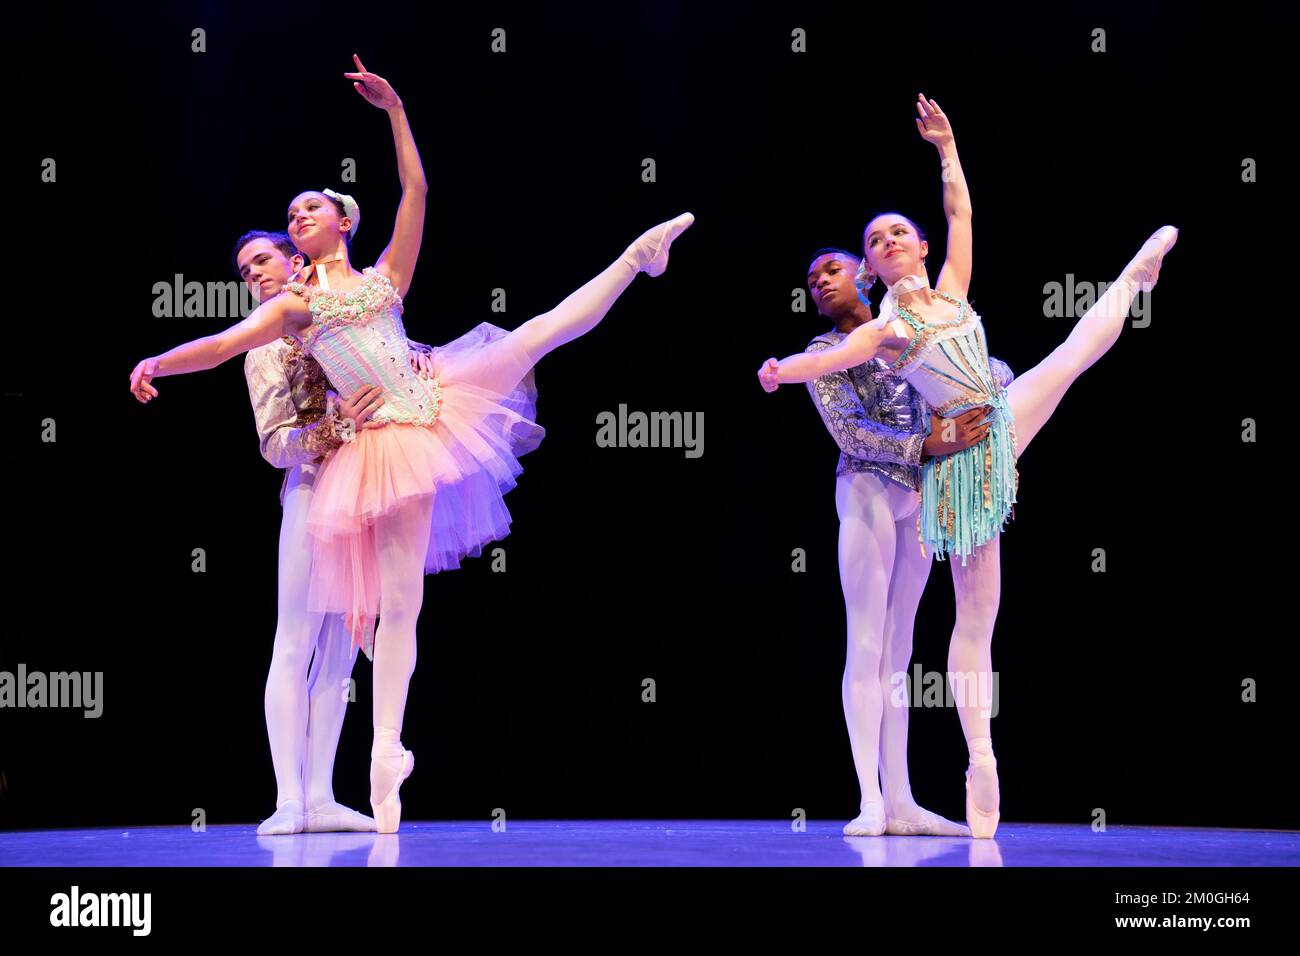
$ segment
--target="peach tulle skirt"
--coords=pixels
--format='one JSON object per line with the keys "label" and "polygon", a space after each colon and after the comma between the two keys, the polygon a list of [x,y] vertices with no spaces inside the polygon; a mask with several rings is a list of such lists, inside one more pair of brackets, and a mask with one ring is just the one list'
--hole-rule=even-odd
{"label": "peach tulle skirt", "polygon": [[423,528],[404,528],[395,522],[425,519],[430,509],[412,506],[417,499],[433,498],[423,568],[427,574],[460,567],[460,558],[479,555],[484,544],[507,537],[512,519],[503,499],[523,469],[517,458],[538,446],[546,431],[536,423],[536,391],[531,370],[534,363],[517,338],[485,322],[455,341],[435,350],[432,359],[441,387],[441,408],[433,426],[395,423],[362,430],[328,457],[318,473],[307,525],[313,540],[313,562],[308,603],[313,612],[343,613],[354,640],[372,660],[375,620],[383,611],[377,552],[384,534],[397,535],[409,543]]}

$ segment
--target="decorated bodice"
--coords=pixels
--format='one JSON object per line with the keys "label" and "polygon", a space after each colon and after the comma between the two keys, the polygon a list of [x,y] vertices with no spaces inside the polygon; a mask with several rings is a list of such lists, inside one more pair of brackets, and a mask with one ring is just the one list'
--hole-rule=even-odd
{"label": "decorated bodice", "polygon": [[370,267],[363,270],[362,284],[348,292],[290,282],[284,290],[302,296],[312,312],[311,324],[298,337],[321,368],[340,397],[347,398],[363,385],[377,385],[382,389],[384,402],[371,416],[372,421],[431,425],[436,419],[441,400],[439,383],[416,376],[409,363],[409,346],[402,320],[402,299],[387,277]]}
{"label": "decorated bodice", "polygon": [[893,309],[897,317],[894,328],[900,331],[899,320],[910,330],[910,341],[889,368],[920,392],[937,416],[951,417],[978,405],[1002,405],[1005,400],[1004,390],[991,369],[986,339],[981,319],[968,302],[934,289],[933,295],[957,305],[957,314],[950,321],[930,324],[906,307],[894,302]]}

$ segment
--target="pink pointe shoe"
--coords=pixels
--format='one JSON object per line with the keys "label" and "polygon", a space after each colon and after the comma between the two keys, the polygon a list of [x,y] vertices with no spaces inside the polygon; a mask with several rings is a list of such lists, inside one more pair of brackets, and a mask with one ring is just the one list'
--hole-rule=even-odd
{"label": "pink pointe shoe", "polygon": [[1149,293],[1155,287],[1163,258],[1176,243],[1179,233],[1178,229],[1170,225],[1165,225],[1150,236],[1138,253],[1125,269],[1123,275],[1136,282],[1140,291]]}
{"label": "pink pointe shoe", "polygon": [[[400,786],[410,775],[414,766],[414,754],[402,747],[397,732],[383,728],[377,728],[371,754],[371,804],[377,833],[396,833],[399,827],[401,815]],[[382,779],[391,777],[395,770],[397,775],[386,794],[379,794],[380,799],[376,799],[376,782],[377,771]]]}
{"label": "pink pointe shoe", "polygon": [[[996,760],[992,752],[991,742],[990,738],[978,738],[973,744],[965,777],[966,795],[966,819],[973,838],[980,839],[992,839],[995,833],[1000,819],[1000,811],[997,803],[992,810],[982,809],[975,804],[972,793],[971,780],[972,770],[977,767],[987,767],[996,768]],[[979,746],[978,741],[988,741],[987,745]]]}
{"label": "pink pointe shoe", "polygon": [[659,224],[644,233],[630,245],[624,254],[624,259],[639,271],[643,271],[652,277],[659,276],[666,270],[671,243],[695,221],[692,213],[687,212],[667,222]]}

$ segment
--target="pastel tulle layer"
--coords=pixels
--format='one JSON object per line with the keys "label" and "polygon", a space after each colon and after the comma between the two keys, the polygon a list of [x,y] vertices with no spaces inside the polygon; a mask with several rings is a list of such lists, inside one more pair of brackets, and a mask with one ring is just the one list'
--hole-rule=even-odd
{"label": "pastel tulle layer", "polygon": [[313,540],[313,566],[308,601],[311,610],[344,614],[354,641],[372,658],[375,619],[383,612],[378,548],[414,550],[427,537],[423,567],[427,574],[458,568],[462,557],[479,555],[484,544],[507,537],[512,519],[503,499],[523,470],[518,457],[536,448],[546,432],[536,421],[536,391],[531,370],[533,362],[516,337],[485,323],[449,345],[434,350],[433,361],[441,388],[441,409],[432,426],[395,423],[359,431],[327,459],[318,473],[307,525]]}

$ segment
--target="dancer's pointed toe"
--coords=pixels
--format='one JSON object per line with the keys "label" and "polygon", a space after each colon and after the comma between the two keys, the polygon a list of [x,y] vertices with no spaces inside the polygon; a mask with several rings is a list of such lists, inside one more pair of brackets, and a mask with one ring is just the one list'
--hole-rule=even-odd
{"label": "dancer's pointed toe", "polygon": [[404,751],[399,756],[372,758],[372,776],[376,762],[385,764],[385,770],[391,772],[393,768],[389,766],[397,761],[396,779],[384,797],[377,801],[373,789],[371,803],[377,833],[395,833],[399,829],[401,817],[400,786],[413,770],[414,758],[410,751]]}
{"label": "dancer's pointed toe", "polygon": [[969,769],[966,778],[966,816],[971,838],[979,839],[990,839],[994,837],[1000,820],[1000,813],[998,809],[986,810],[977,806],[971,794],[970,777]]}
{"label": "dancer's pointed toe", "polygon": [[670,247],[673,241],[692,225],[695,219],[692,213],[686,212],[673,219],[651,228],[630,245],[625,253],[625,259],[639,271],[643,271],[652,277],[660,275],[667,269]]}
{"label": "dancer's pointed toe", "polygon": [[[996,759],[993,754],[991,742],[988,738],[978,738],[970,749],[969,765],[966,774],[966,817],[973,839],[992,839],[995,833],[1000,819],[1000,797],[996,769]],[[976,802],[972,785],[972,775],[980,769],[992,774],[992,808],[982,808]]]}
{"label": "dancer's pointed toe", "polygon": [[1151,235],[1125,270],[1124,274],[1135,282],[1140,290],[1149,293],[1155,287],[1164,256],[1173,248],[1177,241],[1180,230],[1171,225],[1164,225]]}
{"label": "dancer's pointed toe", "polygon": [[403,748],[396,732],[389,730],[377,730],[371,753],[371,803],[377,833],[396,833],[400,825],[401,809],[399,791],[402,784],[411,774],[414,764],[413,753]]}

